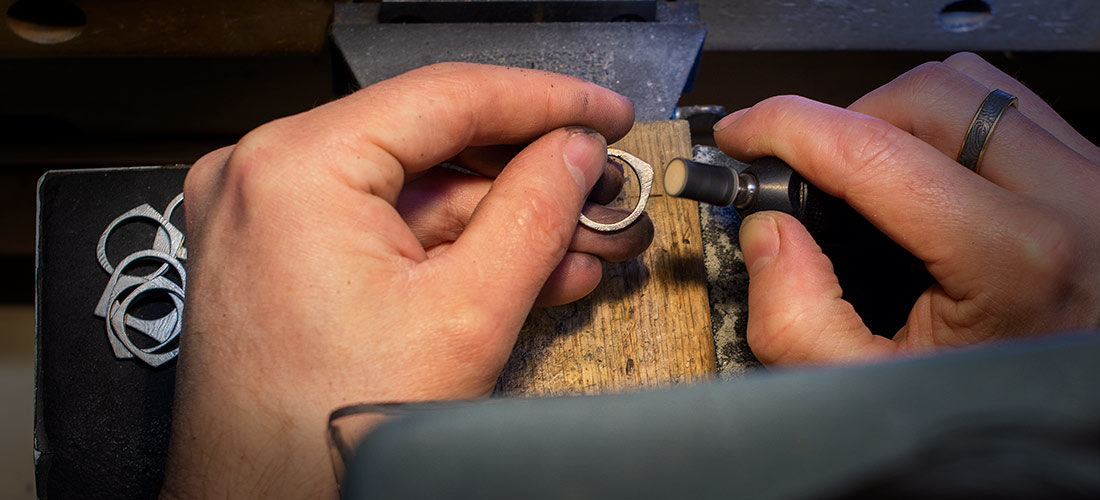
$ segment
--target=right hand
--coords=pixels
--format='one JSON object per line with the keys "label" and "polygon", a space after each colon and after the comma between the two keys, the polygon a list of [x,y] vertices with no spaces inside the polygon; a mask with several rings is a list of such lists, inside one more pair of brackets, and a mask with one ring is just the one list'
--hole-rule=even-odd
{"label": "right hand", "polygon": [[[755,354],[765,363],[823,363],[894,356],[1020,335],[1100,326],[1100,149],[1079,134],[1033,92],[973,54],[964,53],[918,67],[842,109],[792,96],[771,98],[725,118],[716,127],[716,143],[730,155],[745,161],[770,154],[782,158],[820,189],[845,200],[881,230],[924,262],[937,282],[916,300],[905,326],[890,340],[870,332],[842,294],[830,263],[796,219],[771,211],[748,217],[741,228],[741,243],[750,277],[748,341]],[[954,161],[974,113],[988,92],[997,87],[1019,97],[1019,109],[1009,108],[991,136],[978,176]]]}

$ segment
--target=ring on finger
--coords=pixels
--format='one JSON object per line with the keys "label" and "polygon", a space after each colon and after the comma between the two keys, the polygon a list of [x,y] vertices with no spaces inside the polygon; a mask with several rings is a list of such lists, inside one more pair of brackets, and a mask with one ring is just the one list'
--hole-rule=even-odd
{"label": "ring on finger", "polygon": [[980,163],[994,129],[1008,107],[1017,105],[1017,97],[999,89],[995,89],[988,93],[975,114],[964,138],[957,160],[963,166],[977,173],[980,167]]}

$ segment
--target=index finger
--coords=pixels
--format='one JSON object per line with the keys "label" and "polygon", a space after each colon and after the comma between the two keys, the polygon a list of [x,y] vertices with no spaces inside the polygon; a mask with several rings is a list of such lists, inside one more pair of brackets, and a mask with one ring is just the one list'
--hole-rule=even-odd
{"label": "index finger", "polygon": [[1008,193],[962,167],[930,145],[880,119],[795,96],[782,96],[766,100],[745,111],[736,113],[715,132],[716,143],[729,154],[742,160],[771,155],[784,159],[812,183],[826,192],[843,199],[886,234],[929,265],[935,275],[934,266],[964,251],[984,255],[980,246],[997,239],[981,233],[1003,231],[997,227],[975,224],[974,220],[999,220],[1005,216],[997,210],[1005,206]]}
{"label": "index finger", "polygon": [[[441,63],[412,71],[368,87],[352,95],[287,119],[286,130],[310,130],[306,136],[284,135],[281,142],[286,155],[308,157],[315,162],[316,151],[321,151],[340,176],[353,186],[380,196],[393,204],[407,173],[419,172],[452,157],[469,146],[526,142],[560,127],[576,125],[593,129],[612,141],[624,136],[633,124],[633,106],[625,97],[595,84],[575,77],[536,70],[464,63]],[[367,126],[363,124],[382,124],[386,126]]]}

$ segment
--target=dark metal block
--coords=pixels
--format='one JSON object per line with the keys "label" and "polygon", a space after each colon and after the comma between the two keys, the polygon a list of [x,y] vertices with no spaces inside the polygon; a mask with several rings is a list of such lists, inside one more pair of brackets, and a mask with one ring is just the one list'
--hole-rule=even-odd
{"label": "dark metal block", "polygon": [[586,79],[619,92],[634,101],[637,120],[669,119],[695,68],[706,31],[692,2],[660,2],[656,23],[457,23],[431,24],[378,24],[378,6],[362,4],[337,4],[332,35],[358,85],[366,86],[421,66],[444,61],[457,61],[504,65],[560,72]]}
{"label": "dark metal block", "polygon": [[[95,258],[100,233],[118,216],[145,202],[161,210],[181,191],[186,168],[126,168],[114,169],[51,171],[40,181],[37,273],[34,458],[38,498],[155,498],[160,490],[170,433],[175,377],[175,362],[153,368],[133,358],[117,359],[105,331],[105,321],[93,313],[109,278]],[[107,248],[126,252],[152,245],[155,226],[122,231]],[[120,255],[111,255],[112,261],[118,264]]]}
{"label": "dark metal block", "polygon": [[936,0],[839,1],[835,0],[755,0],[751,1],[699,0],[702,17],[711,29],[706,50],[752,50],[775,51],[811,50],[986,51],[1100,51],[1100,2],[1071,0],[1027,0],[1023,1],[981,0],[958,1]]}
{"label": "dark metal block", "polygon": [[486,23],[509,22],[597,22],[656,21],[656,0],[450,0],[446,1],[432,0],[384,0],[381,4],[378,20],[383,23]]}

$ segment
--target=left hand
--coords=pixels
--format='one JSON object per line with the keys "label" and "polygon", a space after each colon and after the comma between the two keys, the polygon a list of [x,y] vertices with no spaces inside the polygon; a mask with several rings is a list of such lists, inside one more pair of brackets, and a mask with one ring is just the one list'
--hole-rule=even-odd
{"label": "left hand", "polygon": [[[443,252],[453,244],[468,226],[478,205],[489,192],[495,179],[523,148],[509,146],[505,147],[470,148],[451,159],[452,163],[481,175],[472,175],[444,167],[435,167],[406,182],[394,207],[430,257]],[[597,286],[602,275],[601,261],[618,262],[634,258],[653,238],[653,223],[644,212],[642,217],[626,230],[615,232],[601,232],[578,224],[563,260],[544,284],[535,302],[539,307],[565,304],[583,298]],[[582,212],[591,219],[607,223],[623,219],[629,212],[604,205],[613,201],[623,186],[624,174],[621,166],[613,162],[607,162],[600,177],[587,198]]]}
{"label": "left hand", "polygon": [[[337,407],[354,403],[482,397],[490,393],[535,300],[553,303],[582,297],[598,283],[602,271],[598,256],[626,259],[644,250],[653,232],[648,220],[609,236],[577,228],[579,211],[593,186],[607,171],[606,141],[622,137],[633,124],[632,106],[624,97],[580,79],[538,71],[467,64],[442,64],[415,70],[302,114],[260,126],[234,146],[207,155],[191,168],[185,187],[190,263],[185,329],[181,342],[172,440],[164,496],[279,496],[312,497],[336,494],[326,437],[327,417]],[[431,167],[451,158],[487,176],[461,175]],[[486,146],[518,144],[505,158],[485,160]]]}

